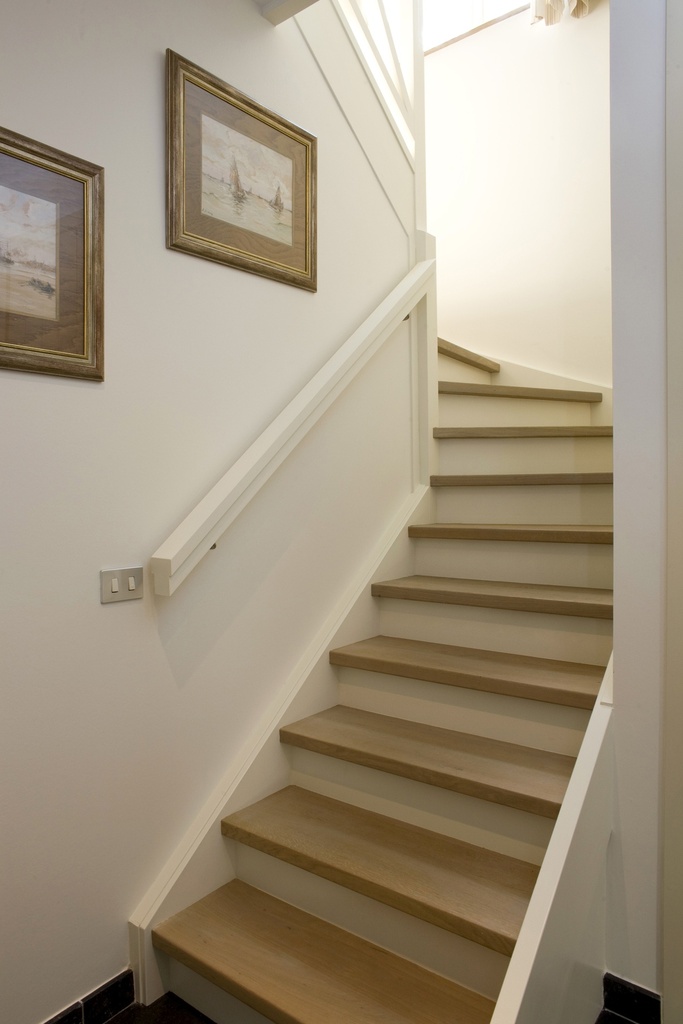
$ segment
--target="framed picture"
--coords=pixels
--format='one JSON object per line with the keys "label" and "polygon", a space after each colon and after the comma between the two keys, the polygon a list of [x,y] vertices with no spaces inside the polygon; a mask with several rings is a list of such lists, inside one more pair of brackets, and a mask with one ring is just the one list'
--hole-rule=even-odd
{"label": "framed picture", "polygon": [[316,287],[316,139],[172,51],[167,50],[167,243],[168,247],[313,291]]}
{"label": "framed picture", "polygon": [[98,380],[103,380],[103,169],[0,127],[0,368]]}

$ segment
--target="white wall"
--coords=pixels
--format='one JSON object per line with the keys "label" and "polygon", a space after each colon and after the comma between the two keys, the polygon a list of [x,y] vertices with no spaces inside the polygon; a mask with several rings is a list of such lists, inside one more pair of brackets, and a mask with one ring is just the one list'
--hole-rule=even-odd
{"label": "white wall", "polygon": [[[172,599],[153,598],[150,578],[144,601],[101,607],[98,576],[101,567],[143,563],[183,516],[407,271],[413,238],[392,197],[411,195],[412,174],[395,141],[387,135],[384,169],[372,168],[359,141],[371,133],[347,122],[295,22],[273,29],[250,0],[156,0],[142,5],[132,0],[5,0],[0,45],[0,125],[105,166],[106,380],[101,385],[0,370],[0,644],[2,785],[2,1017],[13,1024],[39,1024],[128,965],[126,921],[220,776],[411,485],[408,426],[409,354],[405,330],[372,361],[345,401],[261,492],[251,521],[244,519]],[[164,53],[169,46],[310,131],[319,138],[319,290],[315,295],[164,249]],[[348,39],[330,23],[329,44],[358,79]],[[367,118],[374,118],[374,92],[365,87]]]}
{"label": "white wall", "polygon": [[683,719],[683,636],[680,626],[683,616],[683,532],[680,525],[683,506],[683,464],[680,454],[683,443],[683,352],[680,342],[683,331],[683,293],[679,285],[683,275],[683,195],[680,184],[683,174],[683,8],[669,3],[667,7],[667,119],[666,123],[667,231],[667,356],[668,412],[667,637],[662,737],[663,746],[662,859],[661,911],[662,919],[662,999],[664,1020],[674,1022],[683,1018],[683,975],[680,969],[680,957],[683,940],[683,818],[680,813],[681,781],[683,777],[683,748],[680,741],[680,724]]}
{"label": "white wall", "polygon": [[532,24],[528,10],[426,57],[428,230],[437,237],[439,334],[444,338],[488,355],[598,384],[611,384],[610,317],[609,118],[609,6],[607,0],[593,2],[590,17],[578,20],[567,17],[556,27]]}
{"label": "white wall", "polygon": [[660,857],[659,838],[660,717],[664,667],[664,593],[667,561],[665,508],[666,471],[665,152],[665,0],[654,0],[646,8],[637,0],[620,0],[611,11],[613,289],[614,301],[615,642],[614,681],[618,826],[610,869],[608,969],[650,989],[660,991],[658,906]]}

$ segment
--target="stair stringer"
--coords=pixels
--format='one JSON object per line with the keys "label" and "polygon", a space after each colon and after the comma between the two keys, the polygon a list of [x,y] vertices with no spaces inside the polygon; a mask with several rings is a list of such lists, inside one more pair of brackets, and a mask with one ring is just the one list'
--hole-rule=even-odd
{"label": "stair stringer", "polygon": [[603,1006],[602,987],[605,959],[605,917],[608,846],[613,829],[614,777],[612,722],[612,664],[610,660],[583,742],[496,1005],[490,1024],[593,1024]]}
{"label": "stair stringer", "polygon": [[146,1006],[162,995],[169,987],[163,966],[151,943],[154,926],[237,876],[229,848],[221,834],[220,822],[226,815],[286,785],[292,768],[279,738],[279,727],[335,704],[339,679],[329,661],[329,649],[378,632],[378,609],[370,593],[370,583],[385,576],[412,572],[414,568],[414,542],[408,538],[408,524],[429,522],[434,516],[434,493],[427,485],[419,485],[404,501],[357,576],[338,601],[322,628],[311,640],[298,663],[264,711],[257,727],[229,762],[223,774],[181,840],[129,919],[130,957],[136,980],[136,998]]}

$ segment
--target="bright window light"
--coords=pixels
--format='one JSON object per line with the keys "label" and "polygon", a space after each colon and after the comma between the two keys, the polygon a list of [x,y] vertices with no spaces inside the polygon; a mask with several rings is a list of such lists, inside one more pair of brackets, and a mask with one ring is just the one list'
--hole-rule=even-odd
{"label": "bright window light", "polygon": [[488,22],[519,9],[524,6],[524,0],[513,2],[509,0],[423,0],[423,43],[425,51],[433,48],[460,36]]}

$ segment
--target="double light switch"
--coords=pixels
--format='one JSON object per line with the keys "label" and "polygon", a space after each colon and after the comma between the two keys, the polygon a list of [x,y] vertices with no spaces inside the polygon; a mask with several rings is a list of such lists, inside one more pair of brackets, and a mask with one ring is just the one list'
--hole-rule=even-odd
{"label": "double light switch", "polygon": [[143,597],[143,570],[142,566],[115,569],[101,570],[100,577],[101,603],[110,603],[138,599]]}

